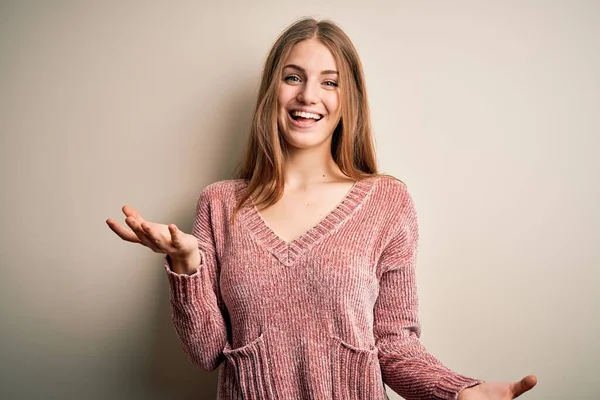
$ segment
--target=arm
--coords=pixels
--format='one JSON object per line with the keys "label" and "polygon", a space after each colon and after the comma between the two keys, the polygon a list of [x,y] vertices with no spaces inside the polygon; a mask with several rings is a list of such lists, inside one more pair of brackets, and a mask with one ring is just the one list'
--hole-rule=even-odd
{"label": "arm", "polygon": [[[198,250],[200,254],[200,262],[190,275],[184,273],[180,274],[174,272],[168,255],[165,259],[165,268],[167,272],[170,288],[170,297],[173,323],[184,350],[191,360],[205,370],[211,371],[217,368],[223,360],[222,351],[227,341],[226,314],[225,306],[221,302],[218,281],[219,267],[215,251],[209,204],[204,191],[198,200],[195,219],[192,230],[192,235],[198,239]],[[177,260],[173,260],[177,265],[173,265],[176,271],[180,271],[181,263]]]}
{"label": "arm", "polygon": [[456,399],[461,390],[476,385],[481,382],[458,374],[445,367],[442,363],[429,353],[420,342],[420,324],[418,320],[418,305],[415,274],[415,263],[418,240],[418,229],[415,209],[410,195],[404,190],[399,200],[402,205],[399,217],[397,231],[384,250],[378,264],[378,269],[380,276],[380,292],[374,311],[376,344],[379,349],[379,358],[384,382],[393,390],[408,400]]}

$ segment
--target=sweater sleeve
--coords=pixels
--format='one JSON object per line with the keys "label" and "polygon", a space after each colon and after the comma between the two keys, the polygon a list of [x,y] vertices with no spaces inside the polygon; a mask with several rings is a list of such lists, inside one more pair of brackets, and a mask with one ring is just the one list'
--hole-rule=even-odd
{"label": "sweater sleeve", "polygon": [[408,400],[445,400],[456,399],[460,391],[482,382],[458,374],[445,367],[440,361],[430,354],[420,342],[421,327],[418,318],[418,304],[415,273],[415,266],[418,238],[418,231],[415,208],[412,199],[405,189],[399,200],[402,204],[397,229],[393,238],[386,246],[379,260],[378,267],[380,275],[380,290],[374,311],[375,324],[374,330],[383,380],[390,388]]}
{"label": "sweater sleeve", "polygon": [[165,268],[167,273],[170,289],[170,299],[174,326],[184,351],[192,361],[206,371],[211,371],[217,368],[223,360],[223,350],[227,340],[226,316],[225,307],[221,300],[218,281],[219,267],[216,255],[214,238],[210,214],[210,208],[205,189],[200,196],[197,204],[195,220],[193,224],[192,233],[198,240],[198,247],[201,257],[201,262],[196,272],[192,275],[178,274],[172,271],[169,261],[169,256],[165,257]]}

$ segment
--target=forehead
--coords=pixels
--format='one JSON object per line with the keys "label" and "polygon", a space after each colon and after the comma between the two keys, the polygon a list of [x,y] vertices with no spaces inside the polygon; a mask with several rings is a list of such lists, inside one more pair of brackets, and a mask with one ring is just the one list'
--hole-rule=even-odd
{"label": "forehead", "polygon": [[301,41],[293,46],[291,51],[285,60],[283,65],[294,64],[302,67],[308,72],[314,72],[319,73],[324,70],[337,70],[337,64],[333,55],[327,47],[322,42],[315,38]]}

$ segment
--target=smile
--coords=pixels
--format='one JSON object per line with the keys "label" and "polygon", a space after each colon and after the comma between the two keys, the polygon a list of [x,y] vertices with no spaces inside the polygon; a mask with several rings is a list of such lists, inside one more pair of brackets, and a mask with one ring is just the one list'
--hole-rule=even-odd
{"label": "smile", "polygon": [[288,115],[289,120],[294,127],[302,129],[311,128],[317,125],[323,118],[323,117],[318,118],[320,119],[309,118],[298,116],[293,116],[289,112]]}
{"label": "smile", "polygon": [[321,114],[296,110],[294,110],[290,112],[291,117],[296,120],[313,119],[317,121],[318,121],[324,117]]}
{"label": "smile", "polygon": [[288,113],[289,119],[292,125],[298,128],[310,128],[316,125],[320,121],[325,117],[321,114],[308,112],[297,110],[293,110]]}

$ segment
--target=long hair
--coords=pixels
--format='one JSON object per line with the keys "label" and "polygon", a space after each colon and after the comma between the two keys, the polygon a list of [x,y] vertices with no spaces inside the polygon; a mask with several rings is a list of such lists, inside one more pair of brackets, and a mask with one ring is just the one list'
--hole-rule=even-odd
{"label": "long hair", "polygon": [[278,114],[277,93],[282,80],[283,64],[295,44],[308,39],[316,38],[331,51],[339,70],[339,89],[341,93],[341,118],[333,133],[331,148],[331,153],[335,162],[344,174],[356,180],[361,180],[377,174],[376,158],[374,148],[363,68],[357,52],[349,37],[334,23],[328,20],[318,21],[313,18],[304,18],[290,25],[276,40],[265,62],[252,125],[244,156],[238,168],[238,177],[249,182],[235,208],[234,216],[248,199],[256,193],[258,201],[254,203],[260,208],[265,208],[277,202],[283,194],[285,179],[284,162],[286,155],[286,146],[278,128]]}

